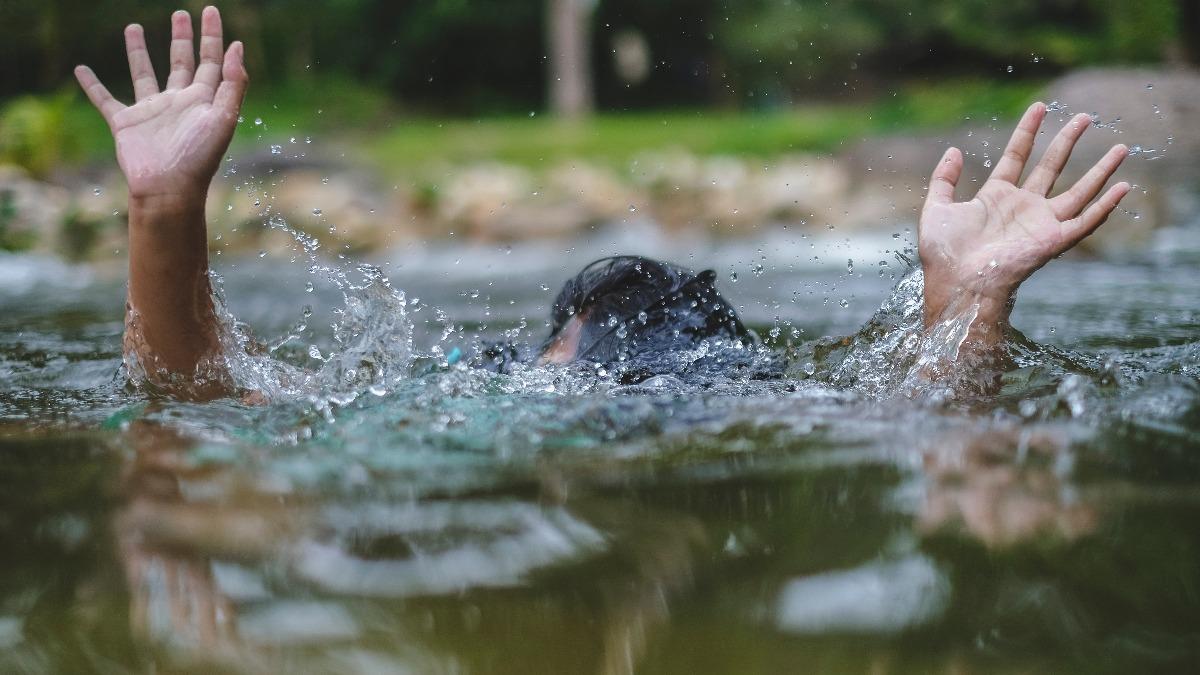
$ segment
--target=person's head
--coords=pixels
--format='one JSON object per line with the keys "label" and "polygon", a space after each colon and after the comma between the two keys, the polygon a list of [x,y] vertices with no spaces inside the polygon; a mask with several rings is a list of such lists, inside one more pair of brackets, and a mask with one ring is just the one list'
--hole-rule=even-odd
{"label": "person's head", "polygon": [[607,363],[654,353],[693,348],[706,339],[753,340],[732,307],[715,289],[716,274],[710,269],[697,274],[674,265],[636,256],[615,256],[594,261],[566,283],[554,302],[551,333],[540,351],[538,363],[563,363],[579,360]]}

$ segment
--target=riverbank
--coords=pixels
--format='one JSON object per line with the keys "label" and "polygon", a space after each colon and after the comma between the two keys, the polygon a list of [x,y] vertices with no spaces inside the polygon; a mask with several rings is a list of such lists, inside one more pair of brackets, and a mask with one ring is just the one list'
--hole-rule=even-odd
{"label": "riverbank", "polygon": [[[210,235],[215,251],[269,249],[290,245],[286,235],[266,225],[274,217],[322,239],[326,251],[375,251],[421,240],[461,240],[480,243],[578,237],[600,228],[651,222],[665,231],[718,238],[751,236],[783,226],[798,231],[901,232],[915,222],[927,173],[946,144],[959,145],[968,155],[967,185],[979,181],[1002,148],[1013,117],[1032,97],[1056,102],[1058,119],[1079,111],[1095,112],[1099,123],[1079,149],[1080,165],[1118,141],[1138,150],[1123,170],[1139,187],[1092,248],[1109,252],[1137,245],[1155,225],[1176,223],[1178,214],[1193,212],[1199,185],[1193,160],[1200,148],[1200,75],[1175,71],[1109,70],[1078,72],[1042,87],[1020,83],[995,87],[966,82],[944,87],[912,87],[870,104],[820,104],[752,115],[687,111],[601,116],[586,124],[566,125],[536,116],[479,120],[432,120],[383,114],[388,105],[364,92],[330,92],[328,109],[295,92],[249,102],[231,152],[210,197]],[[72,164],[52,166],[25,153],[27,168],[0,167],[0,249],[44,251],[76,259],[120,258],[124,249],[125,199],[123,182],[103,143],[112,144],[98,117],[86,123],[75,103],[65,102],[59,114],[70,138],[47,144],[77,153]]]}

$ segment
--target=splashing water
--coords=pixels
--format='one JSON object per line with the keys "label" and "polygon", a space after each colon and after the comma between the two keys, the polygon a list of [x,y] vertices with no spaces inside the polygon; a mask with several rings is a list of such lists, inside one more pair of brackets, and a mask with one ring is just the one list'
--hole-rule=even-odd
{"label": "splashing water", "polygon": [[[860,331],[869,297],[884,297],[887,277],[845,274],[846,255],[827,256],[836,264],[812,274],[775,265],[722,287],[750,326],[770,336],[772,347],[715,341],[655,359],[542,367],[519,364],[503,375],[450,362],[452,341],[531,335],[555,278],[528,279],[519,247],[508,258],[518,271],[444,280],[410,260],[394,267],[391,282],[376,267],[322,260],[317,240],[294,232],[298,264],[255,258],[213,279],[230,360],[221,365],[242,388],[266,393],[270,405],[149,400],[112,377],[120,356],[119,285],[33,265],[12,288],[0,285],[0,443],[4,450],[3,570],[12,583],[0,595],[0,671],[137,670],[146,658],[178,671],[270,672],[286,661],[316,672],[630,672],[736,672],[756,663],[789,664],[802,649],[836,672],[862,672],[885,662],[916,671],[1015,669],[1045,661],[1048,670],[1089,672],[1097,655],[1129,668],[1189,664],[1197,606],[1187,589],[1200,583],[1194,564],[1200,359],[1195,308],[1197,248],[1164,243],[1162,256],[1124,261],[1059,261],[1024,287],[1014,320],[1043,345],[1014,333],[1004,357],[1001,393],[973,398],[972,380],[931,386],[927,371],[970,360],[959,348],[971,311],[923,332],[920,270],[906,273]],[[279,336],[262,342],[232,317],[234,309],[262,334]],[[801,342],[801,335],[849,334],[847,338]],[[842,311],[839,296],[861,299]]]}
{"label": "splashing water", "polygon": [[[235,319],[223,297],[223,281],[219,275],[212,273],[213,301],[221,328],[222,355],[220,364],[205,365],[206,369],[226,373],[237,390],[256,393],[267,400],[305,398],[319,409],[327,410],[330,405],[346,405],[368,391],[382,396],[408,375],[414,358],[413,325],[408,316],[406,293],[394,288],[382,270],[372,265],[327,265],[318,258],[319,240],[289,226],[281,216],[272,216],[268,226],[289,233],[307,260],[309,275],[332,285],[342,294],[342,306],[335,311],[339,318],[333,325],[334,346],[326,358],[315,344],[307,352],[322,363],[314,372],[292,364],[275,355],[283,346],[299,338],[307,327],[310,311],[284,336],[273,341],[269,349],[256,340],[246,326]],[[135,382],[146,378],[138,371],[130,371]]]}

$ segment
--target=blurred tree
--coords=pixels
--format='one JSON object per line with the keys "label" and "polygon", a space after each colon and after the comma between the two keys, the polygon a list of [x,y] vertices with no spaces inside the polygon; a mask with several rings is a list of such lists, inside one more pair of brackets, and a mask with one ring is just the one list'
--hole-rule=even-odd
{"label": "blurred tree", "polygon": [[1178,0],[1005,0],[831,0],[822,3],[793,0],[744,0],[732,11],[718,40],[729,57],[748,98],[774,95],[785,96],[815,92],[848,92],[879,87],[899,78],[986,72],[1023,72],[1034,62],[1040,75],[1093,63],[1161,61],[1180,34]]}
{"label": "blurred tree", "polygon": [[1180,41],[1184,51],[1184,56],[1191,64],[1200,66],[1200,0],[1179,0],[1179,20]]}
{"label": "blurred tree", "polygon": [[552,112],[561,117],[575,119],[591,114],[594,105],[590,53],[591,17],[595,0],[546,0],[546,38],[550,71],[549,84],[549,100]]}
{"label": "blurred tree", "polygon": [[[439,113],[527,112],[548,102],[565,110],[589,108],[592,75],[597,104],[612,109],[670,105],[784,105],[804,96],[838,96],[878,92],[900,79],[989,74],[1005,77],[1035,74],[1040,77],[1087,64],[1162,61],[1170,49],[1200,61],[1200,0],[692,0],[471,0],[243,0],[222,3],[229,37],[244,39],[255,91],[271,90],[272,85],[305,85],[309,77],[344,78],[384,89],[407,106]],[[170,12],[181,4],[196,14],[206,0],[0,0],[0,98],[54,90],[70,81],[74,63],[90,63],[119,96],[129,94],[121,35],[123,24],[135,21],[144,24],[157,71],[165,76]],[[613,60],[614,39],[632,32],[644,36],[651,67],[644,81],[630,82],[620,78]]]}

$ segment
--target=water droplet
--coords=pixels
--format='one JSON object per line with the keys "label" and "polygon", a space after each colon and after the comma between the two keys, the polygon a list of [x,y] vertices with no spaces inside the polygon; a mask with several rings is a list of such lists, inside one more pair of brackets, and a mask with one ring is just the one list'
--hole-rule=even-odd
{"label": "water droplet", "polygon": [[255,126],[260,126],[263,124],[263,120],[260,118],[255,118],[254,123]]}
{"label": "water droplet", "polygon": [[93,195],[98,196],[102,195],[103,190],[99,187],[95,187],[93,190]]}
{"label": "water droplet", "polygon": [[260,258],[265,258],[267,254],[268,253],[264,250],[260,250],[258,254],[259,259]]}
{"label": "water droplet", "polygon": [[276,155],[282,154],[282,149],[281,145],[274,144],[270,146],[270,150],[271,154]]}
{"label": "water droplet", "polygon": [[729,280],[735,284],[738,280],[738,276],[736,271],[731,271],[729,275]]}
{"label": "water droplet", "polygon": [[1010,73],[1014,72],[1014,68],[1012,65],[1008,65],[1006,69],[1007,72]]}
{"label": "water droplet", "polygon": [[314,290],[314,284],[310,281],[305,283],[305,291],[311,294]]}

